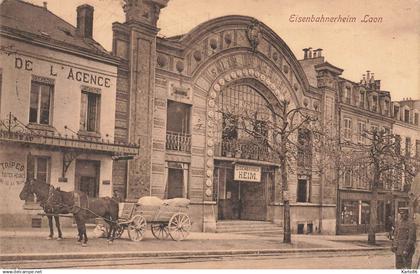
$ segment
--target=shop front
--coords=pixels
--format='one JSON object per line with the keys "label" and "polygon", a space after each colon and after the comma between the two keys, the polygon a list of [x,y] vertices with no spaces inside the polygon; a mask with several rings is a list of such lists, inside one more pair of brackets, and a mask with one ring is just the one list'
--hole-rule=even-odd
{"label": "shop front", "polygon": [[[337,221],[338,219],[337,234],[349,234],[368,233],[370,221],[370,205],[372,201],[372,193],[359,191],[361,192],[346,190],[340,190],[339,193],[340,198],[339,201],[339,206],[337,207],[338,215]],[[391,225],[395,224],[398,217],[398,208],[403,207],[407,205],[405,195],[401,193],[390,193],[384,192],[378,194],[377,211],[377,225],[376,232],[385,232],[390,230]]]}

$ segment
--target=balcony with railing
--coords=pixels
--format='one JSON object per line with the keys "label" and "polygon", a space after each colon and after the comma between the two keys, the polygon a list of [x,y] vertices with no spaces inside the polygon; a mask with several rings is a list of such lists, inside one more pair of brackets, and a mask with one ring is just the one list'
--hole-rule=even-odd
{"label": "balcony with railing", "polygon": [[187,152],[187,153],[191,152],[191,134],[176,132],[167,131],[166,134],[166,149],[169,150],[183,152]]}
{"label": "balcony with railing", "polygon": [[215,156],[231,158],[235,158],[255,160],[272,162],[275,160],[275,156],[270,150],[268,146],[261,143],[251,141],[247,140],[242,140],[224,140],[216,145]]}

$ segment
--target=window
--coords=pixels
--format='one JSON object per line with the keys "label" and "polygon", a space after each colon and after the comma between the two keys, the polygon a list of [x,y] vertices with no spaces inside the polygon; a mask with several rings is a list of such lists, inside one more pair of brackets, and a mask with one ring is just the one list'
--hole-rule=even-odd
{"label": "window", "polygon": [[167,175],[165,193],[165,198],[169,199],[174,198],[188,198],[188,172],[189,168],[188,164],[181,163],[175,162],[166,162],[167,165],[166,168]]}
{"label": "window", "polygon": [[345,92],[345,96],[344,94],[345,98],[345,103],[350,104],[351,102],[351,89],[348,87],[346,87]]}
{"label": "window", "polygon": [[352,131],[352,122],[350,118],[345,118],[344,121],[344,137],[346,140],[350,140],[351,139]]}
{"label": "window", "polygon": [[[415,113],[414,118],[414,124],[417,126],[419,126],[419,114],[417,113]],[[1,88],[0,90],[0,95],[1,93]],[[0,76],[1,78],[1,74]],[[1,85],[1,81],[0,83]]]}
{"label": "window", "polygon": [[420,158],[420,140],[416,140],[416,157],[419,158]]}
{"label": "window", "polygon": [[401,136],[399,135],[395,135],[395,147],[398,154],[401,154]]}
{"label": "window", "polygon": [[299,129],[298,132],[298,156],[297,160],[298,166],[299,166],[311,169],[312,163],[312,149],[311,132],[307,129]]}
{"label": "window", "polygon": [[384,107],[383,111],[384,115],[388,116],[389,114],[389,102],[390,101],[386,100],[384,102]]}
{"label": "window", "polygon": [[394,118],[399,120],[400,116],[399,118],[399,110],[400,110],[399,106],[394,106]]}
{"label": "window", "polygon": [[189,105],[173,101],[168,101],[167,110],[167,121],[166,144],[166,149],[170,150],[174,150],[188,152],[191,150],[190,120],[191,106]]}
{"label": "window", "polygon": [[364,91],[360,91],[360,94],[359,107],[364,108],[365,96],[365,95]]}
{"label": "window", "polygon": [[365,137],[366,131],[366,123],[364,122],[358,122],[358,142],[361,143],[365,143],[366,135]]}
{"label": "window", "polygon": [[411,153],[411,139],[410,137],[406,137],[405,144],[405,150],[406,156],[410,157]]}
{"label": "window", "polygon": [[347,168],[344,173],[344,186],[347,187],[352,187],[352,170],[348,168]]}
{"label": "window", "polygon": [[310,197],[309,192],[310,184],[308,179],[298,179],[297,192],[297,202],[310,202]]}
{"label": "window", "polygon": [[[35,179],[38,181],[44,182],[48,184],[50,183],[50,159],[49,157],[28,155],[27,160],[27,179]],[[27,201],[34,201],[34,197],[30,197]]]}
{"label": "window", "polygon": [[377,106],[377,102],[378,98],[377,96],[373,96],[372,99],[372,111],[376,112],[378,110]]}
{"label": "window", "polygon": [[410,114],[409,110],[405,109],[404,112],[404,122],[409,123],[409,112]]}
{"label": "window", "polygon": [[30,100],[29,121],[31,123],[50,125],[51,123],[51,110],[53,90],[53,86],[48,84],[32,81],[31,86]]}
{"label": "window", "polygon": [[359,214],[359,202],[357,201],[347,200],[343,200],[341,206],[341,214],[340,223],[343,224],[358,224]]}
{"label": "window", "polygon": [[80,129],[84,131],[91,132],[99,132],[99,113],[100,99],[100,95],[95,93],[88,92],[82,91],[81,97],[81,101],[80,124]]}

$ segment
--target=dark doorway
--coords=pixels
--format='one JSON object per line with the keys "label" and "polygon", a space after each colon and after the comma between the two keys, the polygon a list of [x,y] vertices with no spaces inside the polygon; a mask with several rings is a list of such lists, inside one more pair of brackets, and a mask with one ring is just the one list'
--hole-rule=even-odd
{"label": "dark doorway", "polygon": [[100,163],[99,161],[83,160],[76,160],[76,189],[85,193],[90,197],[95,198],[99,196],[99,174]]}

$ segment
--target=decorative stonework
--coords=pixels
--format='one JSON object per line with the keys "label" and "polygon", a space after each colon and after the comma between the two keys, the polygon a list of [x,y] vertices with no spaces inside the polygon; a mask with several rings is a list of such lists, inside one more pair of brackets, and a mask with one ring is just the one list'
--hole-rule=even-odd
{"label": "decorative stonework", "polygon": [[247,29],[247,32],[246,32],[248,40],[250,44],[252,51],[255,52],[262,38],[260,23],[256,20],[255,19]]}

